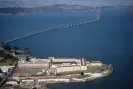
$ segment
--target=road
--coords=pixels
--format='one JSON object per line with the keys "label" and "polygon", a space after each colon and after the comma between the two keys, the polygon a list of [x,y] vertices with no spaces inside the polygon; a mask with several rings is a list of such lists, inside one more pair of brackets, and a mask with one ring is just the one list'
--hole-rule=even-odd
{"label": "road", "polygon": [[[15,70],[17,67],[17,61],[15,65],[15,67],[11,70],[13,71],[11,71],[1,80],[0,84],[0,88],[3,87],[3,86],[6,82],[11,75],[12,77],[12,75],[15,71]],[[17,58],[18,59],[17,57],[13,55],[8,51],[1,47],[0,46],[0,50],[2,50],[6,53],[11,55]]]}

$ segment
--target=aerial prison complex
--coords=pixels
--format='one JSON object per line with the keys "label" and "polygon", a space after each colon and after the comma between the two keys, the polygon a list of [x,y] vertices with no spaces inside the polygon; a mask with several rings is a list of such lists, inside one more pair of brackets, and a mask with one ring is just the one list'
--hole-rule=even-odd
{"label": "aerial prison complex", "polygon": [[53,74],[59,74],[69,72],[83,71],[87,70],[87,66],[89,65],[90,66],[101,66],[102,64],[102,63],[98,61],[92,62],[87,61],[83,58],[80,59],[74,58],[69,59],[65,58],[58,58],[50,57],[47,59],[42,59],[30,58],[30,60],[28,61],[22,60],[18,62],[18,68],[15,73],[16,76],[27,76],[32,75],[30,76],[35,75],[33,76],[38,75]]}

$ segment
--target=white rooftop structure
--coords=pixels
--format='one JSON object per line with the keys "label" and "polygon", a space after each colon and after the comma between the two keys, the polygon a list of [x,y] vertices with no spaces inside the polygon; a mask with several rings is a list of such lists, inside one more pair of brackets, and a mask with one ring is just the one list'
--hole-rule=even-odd
{"label": "white rooftop structure", "polygon": [[19,61],[18,63],[18,67],[21,68],[44,68],[49,67],[49,63],[48,63],[47,59],[43,59],[31,58],[30,61],[26,61],[22,60],[24,61]]}
{"label": "white rooftop structure", "polygon": [[0,68],[2,71],[3,72],[7,72],[9,68],[16,67],[14,66],[0,66]]}

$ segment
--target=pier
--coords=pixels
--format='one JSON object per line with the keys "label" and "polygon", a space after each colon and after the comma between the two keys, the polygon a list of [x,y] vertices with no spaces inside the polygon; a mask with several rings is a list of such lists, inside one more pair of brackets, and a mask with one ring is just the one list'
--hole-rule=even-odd
{"label": "pier", "polygon": [[46,29],[38,31],[34,33],[28,34],[24,36],[23,36],[13,39],[3,42],[5,43],[9,43],[22,39],[33,36],[43,33],[52,31],[61,29],[66,28],[74,27],[82,25],[87,24],[93,23],[99,20],[100,20],[100,14],[101,10],[100,9],[98,10],[97,11],[95,18],[91,20],[85,19],[87,20],[80,21],[76,21],[72,23],[68,24],[65,24],[51,28]]}

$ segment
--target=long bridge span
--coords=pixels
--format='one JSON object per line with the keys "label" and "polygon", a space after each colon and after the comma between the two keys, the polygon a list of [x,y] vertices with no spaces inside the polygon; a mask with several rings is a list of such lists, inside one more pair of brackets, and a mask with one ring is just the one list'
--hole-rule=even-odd
{"label": "long bridge span", "polygon": [[6,44],[6,43],[10,43],[15,41],[29,37],[39,34],[46,32],[47,32],[60,29],[72,27],[78,26],[86,24],[93,23],[99,20],[100,19],[100,15],[101,9],[98,9],[96,14],[95,18],[91,20],[87,20],[87,19],[83,21],[75,21],[75,22],[70,24],[66,24],[58,26],[51,28],[46,29],[38,31],[34,33],[33,33],[23,36],[13,39],[3,42]]}

